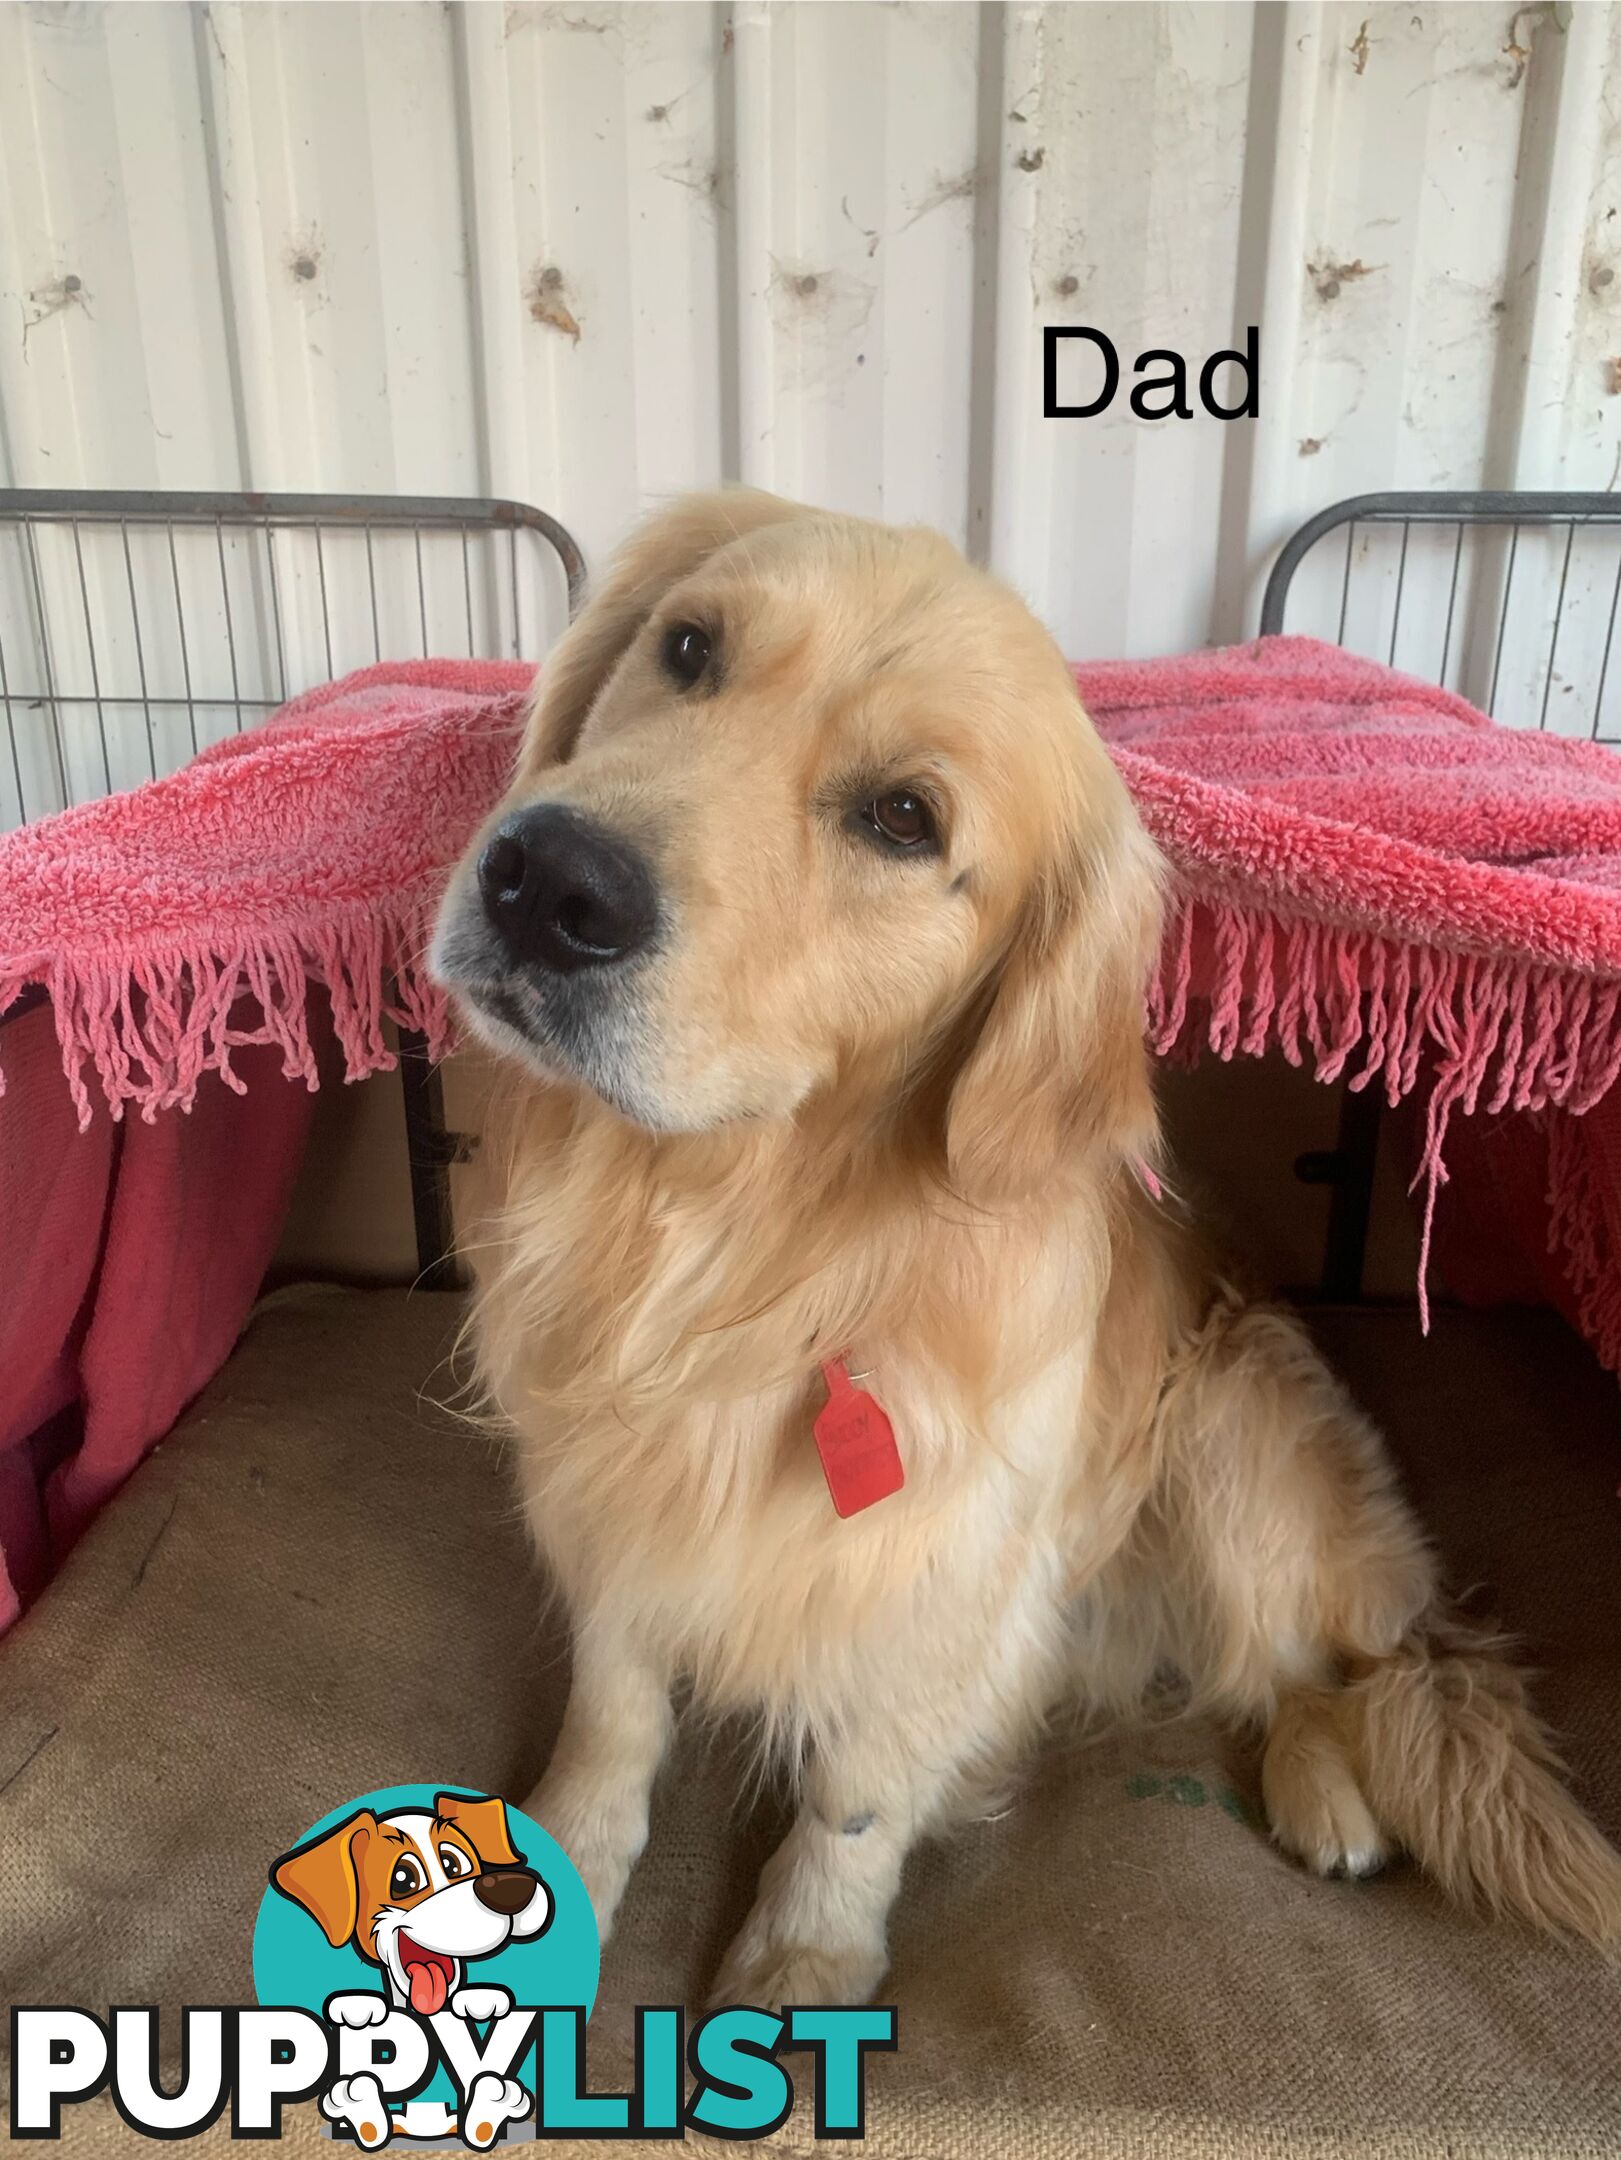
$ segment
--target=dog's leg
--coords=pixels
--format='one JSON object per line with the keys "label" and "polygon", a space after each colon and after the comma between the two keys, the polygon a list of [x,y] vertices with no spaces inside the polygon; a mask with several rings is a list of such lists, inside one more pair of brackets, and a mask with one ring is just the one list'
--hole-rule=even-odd
{"label": "dog's leg", "polygon": [[1266,1730],[1262,1796],[1278,1844],[1320,1875],[1364,1876],[1383,1866],[1390,1846],[1364,1793],[1338,1676],[1348,1661],[1390,1653],[1435,1596],[1431,1557],[1394,1481],[1380,1436],[1350,1402],[1294,1319],[1222,1295],[1177,1361],[1159,1411],[1166,1482],[1166,1577],[1179,1587],[1184,1638],[1176,1654],[1206,1701]]}
{"label": "dog's leg", "polygon": [[574,1638],[572,1689],[553,1758],[524,1810],[555,1837],[574,1863],[591,1898],[601,1938],[606,1942],[630,1873],[647,1840],[652,1785],[669,1744],[673,1722],[667,1673],[654,1665],[629,1634],[599,1614],[588,1615]]}
{"label": "dog's leg", "polygon": [[857,2004],[869,1998],[887,1967],[886,1925],[905,1859],[926,1811],[928,1781],[915,1764],[901,1760],[899,1732],[881,1746],[870,1740],[840,1749],[834,1759],[811,1767],[796,1823],[763,1871],[754,1907],[725,1958],[712,1999],[774,2009],[785,2004]]}
{"label": "dog's leg", "polygon": [[1339,1691],[1323,1688],[1290,1690],[1280,1700],[1267,1737],[1262,1767],[1263,1799],[1273,1834],[1280,1846],[1319,1875],[1359,1879],[1378,1873],[1389,1858],[1389,1848],[1362,1792],[1345,1735]]}
{"label": "dog's leg", "polygon": [[762,1873],[754,1906],[724,1959],[713,2000],[775,2009],[784,2004],[859,2004],[871,1996],[888,1966],[887,1923],[909,1849],[950,1811],[981,1794],[1037,1726],[1049,1702],[1061,1640],[1060,1606],[1033,1579],[1008,1609],[980,1611],[979,1625],[957,1633],[951,1623],[973,1608],[970,1594],[932,1630],[890,1644],[882,1671],[870,1674],[859,1703],[847,1704],[816,1744],[802,1781],[800,1805],[793,1827]]}
{"label": "dog's leg", "polygon": [[1320,1872],[1370,1873],[1389,1844],[1403,1846],[1458,1900],[1615,1950],[1621,1943],[1621,1862],[1558,1779],[1556,1760],[1516,1675],[1489,1634],[1460,1624],[1440,1597],[1426,1544],[1397,1490],[1381,1438],[1345,1395],[1300,1327],[1282,1315],[1226,1300],[1183,1352],[1161,1400],[1166,1562],[1184,1590],[1185,1665],[1210,1701],[1268,1729],[1263,1786],[1278,1841]]}

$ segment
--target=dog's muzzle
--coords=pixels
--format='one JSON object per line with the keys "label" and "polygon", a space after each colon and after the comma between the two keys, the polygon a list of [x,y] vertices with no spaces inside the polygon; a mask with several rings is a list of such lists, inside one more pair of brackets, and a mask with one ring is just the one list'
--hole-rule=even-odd
{"label": "dog's muzzle", "polygon": [[486,843],[478,864],[478,884],[485,914],[513,965],[564,975],[611,966],[634,955],[650,941],[657,923],[657,897],[651,873],[637,850],[565,805],[544,804],[507,816]]}

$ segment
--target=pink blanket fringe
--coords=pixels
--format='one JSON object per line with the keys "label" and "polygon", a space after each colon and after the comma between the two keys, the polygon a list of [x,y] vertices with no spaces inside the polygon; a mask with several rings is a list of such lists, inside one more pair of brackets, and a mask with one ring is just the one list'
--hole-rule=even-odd
{"label": "pink blanket fringe", "polygon": [[1609,1370],[1621,1373],[1621,1274],[1612,1267],[1609,1220],[1614,1194],[1600,1183],[1602,1156],[1585,1144],[1586,1134],[1568,1118],[1553,1118],[1548,1123],[1548,1249],[1558,1263],[1584,1335]]}
{"label": "pink blanket fringe", "polygon": [[195,946],[127,961],[111,955],[75,962],[58,956],[43,977],[0,979],[0,1011],[32,980],[44,979],[53,1007],[65,1071],[82,1130],[89,1127],[95,1108],[85,1069],[92,1069],[115,1121],[132,1104],[149,1123],[163,1110],[189,1110],[203,1076],[213,1071],[237,1094],[246,1090],[231,1061],[236,1049],[265,1044],[281,1051],[283,1074],[317,1088],[318,1075],[308,1010],[310,986],[325,988],[347,1080],[359,1080],[396,1063],[385,1038],[384,1021],[423,1034],[436,1060],[453,1048],[454,1034],[444,999],[425,974],[421,959],[432,933],[434,908],[430,904],[379,915],[363,912],[261,935],[223,952]]}
{"label": "pink blanket fringe", "polygon": [[95,1114],[92,1074],[115,1120],[132,1104],[149,1123],[163,1110],[189,1110],[206,1073],[243,1092],[232,1054],[258,1044],[279,1051],[285,1075],[315,1089],[319,1074],[307,1003],[310,986],[325,988],[348,1081],[393,1066],[384,1023],[421,1033],[436,1058],[452,1047],[449,1013],[423,968],[439,897],[451,867],[505,783],[534,670],[522,663],[431,661],[380,664],[301,695],[259,727],[210,747],[181,772],[124,796],[92,802],[0,842],[0,1012],[27,986],[43,983],[51,999],[64,1067],[82,1130]]}
{"label": "pink blanket fringe", "polygon": [[[1188,899],[1175,911],[1148,999],[1148,1039],[1158,1055],[1259,1056],[1273,1048],[1323,1082],[1378,1087],[1393,1107],[1429,1076],[1423,1143],[1414,1189],[1424,1191],[1419,1293],[1422,1322],[1428,1328],[1427,1274],[1436,1197],[1447,1178],[1443,1149],[1452,1114],[1588,1110],[1621,1075],[1621,983],[1601,987],[1548,966],[1446,951],[1224,901]],[[148,1122],[163,1110],[188,1107],[205,1072],[244,1092],[231,1061],[235,1048],[266,1043],[280,1051],[285,1075],[318,1084],[306,999],[311,983],[325,988],[348,1079],[392,1067],[384,1020],[423,1034],[436,1059],[453,1047],[454,1031],[444,1000],[421,965],[433,921],[429,907],[379,917],[370,915],[260,939],[223,954],[199,949],[135,961],[53,966],[48,984],[66,1071],[82,1128],[94,1114],[85,1068],[92,1068],[115,1118],[131,1103]],[[1554,1243],[1566,1258],[1587,1330],[1608,1366],[1621,1370],[1621,1281],[1607,1275],[1597,1243],[1598,1215],[1581,1149],[1555,1142],[1550,1151],[1549,1193]],[[0,1005],[17,988],[0,981]]]}
{"label": "pink blanket fringe", "polygon": [[[1158,1055],[1259,1056],[1272,1047],[1326,1084],[1343,1079],[1355,1091],[1377,1083],[1393,1107],[1429,1073],[1422,1152],[1411,1190],[1425,1192],[1418,1291],[1422,1326],[1430,1326],[1427,1278],[1437,1194],[1447,1180],[1443,1149],[1453,1113],[1537,1113],[1556,1107],[1578,1116],[1598,1101],[1621,1073],[1621,982],[1600,986],[1550,966],[1502,957],[1462,954],[1219,900],[1185,899],[1173,916],[1149,996],[1147,1033]],[[1550,1152],[1551,1246],[1567,1256],[1586,1331],[1608,1367],[1621,1371],[1621,1281],[1607,1276],[1599,1248],[1597,1196],[1583,1189],[1587,1160],[1578,1147],[1555,1145]]]}

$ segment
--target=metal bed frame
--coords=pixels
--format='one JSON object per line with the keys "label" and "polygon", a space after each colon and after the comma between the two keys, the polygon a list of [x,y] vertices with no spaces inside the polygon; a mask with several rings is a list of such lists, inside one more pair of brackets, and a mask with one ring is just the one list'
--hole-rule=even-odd
{"label": "metal bed frame", "polygon": [[[444,586],[424,569],[423,538],[459,539],[459,642],[470,657],[524,649],[520,547],[523,535],[547,548],[563,572],[570,617],[584,587],[582,551],[560,522],[532,506],[497,499],[0,490],[0,709],[21,818],[29,820],[17,717],[46,714],[58,793],[70,794],[64,718],[96,716],[89,747],[93,793],[115,785],[109,708],[140,710],[150,778],[159,771],[155,714],[186,712],[189,748],[197,748],[199,710],[241,726],[337,671],[343,636],[328,548],[342,536],[363,543],[365,578],[345,666],[399,654],[382,627],[401,582],[379,584],[380,541],[407,540],[404,605],[423,658],[431,649],[429,590],[442,607]],[[1536,724],[1548,727],[1556,672],[1577,550],[1594,531],[1621,534],[1621,498],[1601,494],[1375,493],[1341,501],[1309,520],[1284,543],[1264,587],[1260,634],[1282,633],[1298,574],[1327,536],[1345,529],[1333,637],[1345,644],[1354,596],[1375,572],[1390,598],[1382,659],[1397,661],[1416,533],[1453,533],[1438,668],[1412,668],[1445,682],[1455,659],[1491,669],[1484,707],[1495,712],[1524,533],[1538,528],[1563,539]],[[441,1083],[419,1034],[401,1033],[400,1066],[419,1282],[435,1289],[455,1283],[448,1172],[467,1144],[446,1129]],[[1336,1147],[1303,1155],[1294,1168],[1304,1182],[1332,1187],[1319,1296],[1341,1300],[1360,1298],[1380,1125],[1379,1102],[1373,1089],[1343,1092]],[[211,540],[230,691],[204,692],[208,656],[196,651],[197,582],[182,575],[177,534]],[[1604,625],[1588,737],[1621,741],[1603,722],[1621,585],[1621,548],[1607,596],[1582,572]],[[133,691],[107,673],[108,623],[97,641],[98,602],[117,589],[127,610]],[[6,642],[6,535],[17,549],[13,578],[39,680],[26,686]],[[155,687],[154,610],[166,619],[168,658],[179,662],[179,692]],[[60,650],[65,620],[82,639],[88,675],[70,689]],[[86,571],[86,534],[118,541],[111,582]],[[1483,532],[1506,539],[1478,576],[1474,562],[1465,588],[1466,541]],[[50,527],[67,534],[54,579],[43,573],[39,535]],[[156,582],[148,563],[139,577],[130,533],[161,537]],[[0,1025],[45,996],[33,990],[0,1015]],[[1397,545],[1393,590],[1378,546]],[[193,626],[187,631],[187,583],[193,587]],[[301,608],[303,641],[290,633]],[[505,541],[504,565],[488,558]],[[288,554],[302,540],[302,563]]]}
{"label": "metal bed frame", "polygon": [[[381,541],[392,535],[408,539],[407,584],[413,582],[420,657],[430,655],[430,587],[423,538],[438,535],[460,543],[450,582],[461,602],[460,642],[470,658],[522,651],[523,535],[544,545],[562,569],[569,617],[578,605],[586,569],[579,545],[560,521],[531,506],[501,499],[316,495],[0,490],[0,547],[11,535],[36,681],[18,674],[15,633],[9,660],[4,606],[0,604],[0,714],[22,822],[30,822],[18,730],[19,716],[45,715],[59,793],[70,794],[64,719],[93,712],[105,793],[114,786],[109,707],[140,709],[150,779],[160,770],[153,716],[185,711],[190,750],[199,748],[198,714],[228,714],[235,731],[342,669],[336,569],[328,548],[342,535],[363,544],[365,577],[358,609],[361,650],[344,656],[346,666],[385,658],[378,576]],[[467,1143],[446,1128],[441,1081],[419,1032],[401,1030],[398,1047],[419,1281],[426,1288],[455,1283],[448,1173]],[[209,655],[197,650],[196,580],[183,577],[177,533],[213,538],[230,694],[204,691]],[[88,533],[116,540],[112,585],[126,601],[133,692],[106,673],[107,626],[98,640],[91,585],[106,586],[86,563]],[[153,616],[161,608],[179,666],[178,695],[153,685]],[[65,689],[58,647],[64,615],[81,638],[88,688]],[[304,667],[291,634],[296,586],[313,565],[314,589]],[[69,577],[53,594],[38,542],[48,528],[67,536]],[[142,535],[158,542],[157,579],[136,574]],[[45,1001],[44,988],[33,988],[0,1013],[0,1025]],[[475,550],[494,547],[505,559],[482,562],[475,580]],[[498,576],[508,614],[489,605]],[[260,667],[248,670],[249,646],[257,640]],[[253,551],[246,565],[230,559],[245,543]],[[187,584],[192,584],[193,620],[188,631]]]}
{"label": "metal bed frame", "polygon": [[[67,788],[62,716],[87,707],[96,714],[105,789],[114,789],[106,708],[119,703],[140,707],[145,719],[151,778],[158,777],[152,717],[172,708],[187,711],[195,752],[198,708],[230,710],[239,732],[245,715],[268,713],[308,686],[289,665],[287,570],[277,538],[307,533],[312,543],[325,678],[335,673],[332,581],[328,573],[328,542],[340,534],[359,534],[364,544],[372,660],[385,658],[379,605],[377,540],[395,533],[411,540],[420,658],[432,652],[422,539],[436,533],[459,538],[466,656],[493,657],[491,638],[476,619],[472,542],[504,535],[511,611],[508,641],[512,657],[520,656],[520,533],[536,534],[550,546],[564,571],[571,613],[583,586],[586,565],[576,541],[556,519],[530,506],[500,499],[326,495],[0,490],[0,536],[12,529],[19,543],[19,568],[41,680],[32,688],[14,689],[0,618],[0,700],[17,794],[28,823],[17,733],[17,710],[44,706],[49,710],[59,783]],[[194,667],[176,535],[183,530],[213,535],[231,691],[204,692]],[[116,529],[132,644],[137,688],[119,691],[103,677],[84,541],[94,528]],[[160,604],[172,613],[183,686],[179,695],[153,690],[147,669],[159,593],[139,594],[131,531],[164,535],[167,589]],[[259,624],[277,675],[256,694],[243,694],[245,640],[239,641],[227,536],[234,550],[243,540],[260,544],[248,568],[269,618]],[[38,534],[62,527],[72,545],[71,577],[53,609],[42,570]],[[64,690],[54,655],[74,614],[88,661],[88,689]]]}
{"label": "metal bed frame", "polygon": [[[1453,535],[1437,682],[1446,683],[1453,652],[1466,534],[1483,529],[1507,532],[1507,545],[1496,602],[1489,688],[1479,703],[1495,718],[1506,642],[1511,619],[1522,532],[1540,528],[1563,533],[1555,600],[1545,662],[1538,669],[1542,688],[1536,726],[1548,729],[1551,695],[1558,676],[1560,641],[1579,536],[1621,528],[1621,497],[1605,493],[1470,492],[1373,493],[1343,500],[1312,517],[1284,543],[1269,575],[1262,600],[1260,635],[1281,634],[1294,577],[1312,551],[1329,534],[1344,527],[1345,541],[1334,642],[1345,644],[1358,535],[1399,527],[1400,541],[1386,661],[1396,665],[1413,529],[1451,528]],[[1621,551],[1617,551],[1615,574],[1608,587],[1603,646],[1596,677],[1589,740],[1621,740],[1621,711],[1613,735],[1603,727],[1603,712],[1621,592]]]}
{"label": "metal bed frame", "polygon": [[[1451,535],[1450,566],[1443,561],[1446,601],[1435,680],[1446,684],[1454,654],[1466,538],[1482,531],[1506,536],[1506,550],[1490,569],[1483,606],[1472,611],[1482,664],[1490,651],[1490,680],[1480,704],[1495,718],[1524,531],[1544,529],[1557,541],[1557,583],[1537,706],[1537,728],[1547,730],[1578,543],[1597,533],[1621,536],[1621,498],[1607,493],[1468,492],[1373,493],[1340,501],[1307,520],[1282,546],[1265,585],[1259,628],[1262,636],[1282,634],[1295,577],[1314,549],[1343,527],[1345,538],[1333,642],[1345,644],[1360,536],[1400,532],[1387,646],[1378,656],[1396,664],[1414,528]],[[1361,1299],[1381,1122],[1379,1093],[1371,1086],[1355,1092],[1344,1086],[1335,1147],[1302,1155],[1294,1167],[1301,1182],[1331,1187],[1324,1260],[1315,1295],[1329,1302]],[[1604,634],[1592,694],[1587,740],[1621,742],[1621,710],[1606,727],[1605,703],[1621,589],[1621,547],[1616,547],[1613,579],[1606,563],[1598,594]]]}

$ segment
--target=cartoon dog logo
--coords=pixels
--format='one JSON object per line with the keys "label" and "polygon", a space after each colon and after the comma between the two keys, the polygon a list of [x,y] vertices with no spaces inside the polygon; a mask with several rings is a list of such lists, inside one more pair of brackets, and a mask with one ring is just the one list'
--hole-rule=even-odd
{"label": "cartoon dog logo", "polygon": [[[392,2009],[407,2009],[428,2020],[448,2009],[453,2016],[482,2023],[512,2010],[512,1995],[500,1986],[465,1984],[467,1963],[492,1956],[514,1940],[538,1938],[550,1924],[555,1904],[547,1886],[514,1849],[502,1800],[437,1793],[432,1810],[404,1808],[378,1816],[367,1808],[277,1860],[269,1872],[274,1887],[309,1912],[334,1947],[347,1945],[383,1975],[384,1991],[334,1995],[326,2005],[329,2020],[353,2028],[382,2023]],[[362,2145],[373,2150],[391,2135],[387,2107],[379,2081],[364,2075],[341,2080],[321,2101],[326,2114],[349,2127]],[[473,2142],[492,2142],[500,2124],[526,2112],[529,2098],[515,2080],[480,2077],[465,2101],[464,2120],[486,2134]]]}

